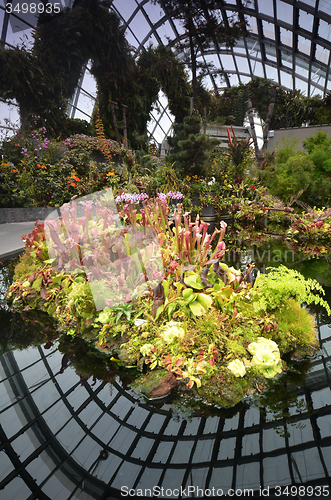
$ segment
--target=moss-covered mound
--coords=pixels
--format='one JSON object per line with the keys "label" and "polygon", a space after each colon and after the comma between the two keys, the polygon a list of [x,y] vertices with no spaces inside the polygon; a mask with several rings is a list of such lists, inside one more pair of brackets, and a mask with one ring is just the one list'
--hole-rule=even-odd
{"label": "moss-covered mound", "polygon": [[[176,216],[173,223],[167,219],[166,207],[161,199],[152,206],[146,203],[141,221],[129,208],[125,216],[128,222],[153,227],[158,235],[164,268],[163,280],[153,287],[147,282],[147,291],[126,303],[109,305],[100,310],[96,310],[91,287],[95,282],[87,270],[85,274],[52,269],[50,260],[39,250],[44,249],[43,228],[38,229],[35,239],[29,238],[27,248],[15,270],[14,281],[6,296],[14,309],[38,309],[47,313],[56,320],[59,331],[87,340],[119,365],[130,368],[135,367],[144,372],[159,371],[156,378],[170,372],[165,384],[166,388],[185,387],[202,400],[224,407],[231,407],[261,388],[266,380],[277,379],[287,368],[286,360],[312,355],[318,347],[314,320],[303,304],[315,303],[324,305],[330,314],[330,308],[321,297],[322,288],[315,280],[305,280],[300,273],[282,266],[268,270],[267,275],[259,274],[252,281],[249,267],[246,274],[223,263],[225,223],[211,236],[207,234],[207,224]],[[115,275],[110,285],[113,291],[121,283],[128,290],[133,276]],[[148,374],[140,390],[149,398],[165,395],[155,387],[145,389]],[[100,220],[100,238],[105,246],[106,230]],[[81,234],[86,230],[86,219],[83,220]],[[92,220],[94,232],[98,227],[98,222]],[[217,236],[213,250],[210,244],[212,239]]]}

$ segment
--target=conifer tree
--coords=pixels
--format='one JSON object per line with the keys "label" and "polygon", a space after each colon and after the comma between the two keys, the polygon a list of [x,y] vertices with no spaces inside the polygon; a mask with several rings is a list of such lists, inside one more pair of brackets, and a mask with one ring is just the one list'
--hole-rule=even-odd
{"label": "conifer tree", "polygon": [[197,115],[193,115],[185,117],[183,123],[174,124],[173,128],[175,133],[173,137],[168,137],[169,146],[172,148],[168,158],[169,161],[174,164],[175,169],[182,175],[203,175],[205,169],[205,165],[213,148],[219,141],[211,139],[206,135],[201,132],[201,118]]}

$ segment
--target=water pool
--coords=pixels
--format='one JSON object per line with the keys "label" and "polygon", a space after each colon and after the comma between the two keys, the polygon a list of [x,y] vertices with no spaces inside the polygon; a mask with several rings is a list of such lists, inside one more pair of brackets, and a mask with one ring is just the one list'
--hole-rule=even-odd
{"label": "water pool", "polygon": [[[50,328],[46,321],[41,327],[2,307],[1,313],[0,406],[0,500],[42,500],[142,498],[203,498],[229,495],[233,497],[304,498],[328,497],[331,471],[331,330],[329,318],[317,311],[318,334],[321,348],[311,361],[309,373],[274,390],[273,399],[259,409],[254,400],[246,400],[232,412],[193,411],[190,415],[173,406],[169,400],[161,400],[152,404],[142,400],[116,375],[111,383],[101,377],[83,378],[73,364],[65,363],[56,343],[38,345],[38,335],[44,329]],[[295,257],[293,264],[317,276],[328,285],[328,261],[309,260]],[[270,257],[260,249],[260,268],[276,255],[274,246]],[[229,258],[241,263],[246,262],[249,248]],[[21,333],[21,345],[16,345]],[[9,348],[13,344],[20,348]]]}

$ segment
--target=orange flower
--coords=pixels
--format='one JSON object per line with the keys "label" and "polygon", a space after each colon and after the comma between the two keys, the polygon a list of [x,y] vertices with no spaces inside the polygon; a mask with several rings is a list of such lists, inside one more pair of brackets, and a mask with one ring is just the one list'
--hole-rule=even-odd
{"label": "orange flower", "polygon": [[76,176],[72,176],[72,177],[75,181],[79,182],[81,180]]}
{"label": "orange flower", "polygon": [[76,187],[76,184],[73,182],[69,183],[72,185],[70,186]]}

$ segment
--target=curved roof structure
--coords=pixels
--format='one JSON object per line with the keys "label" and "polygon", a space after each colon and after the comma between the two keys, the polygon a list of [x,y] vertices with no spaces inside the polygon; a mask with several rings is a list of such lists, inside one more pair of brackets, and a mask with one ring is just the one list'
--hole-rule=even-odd
{"label": "curved roof structure", "polygon": [[[245,14],[250,26],[247,38],[240,40],[232,50],[221,46],[212,46],[198,56],[201,60],[213,63],[218,73],[209,72],[204,81],[207,87],[218,91],[241,82],[245,83],[255,76],[269,78],[289,89],[301,89],[307,96],[323,95],[331,89],[330,60],[331,36],[331,5],[329,0],[251,0],[249,6],[243,6],[242,0],[219,0],[219,9],[224,20],[239,10]],[[111,7],[120,17],[126,27],[126,35],[129,42],[137,53],[149,45],[167,44],[173,46],[183,34],[181,24],[169,16],[159,5],[155,5],[149,0],[113,0]],[[37,21],[37,14],[22,11],[22,4],[15,0],[0,0],[0,25],[1,41],[9,46],[31,42],[31,32]],[[91,115],[95,96],[95,85],[87,66],[71,105],[70,116],[88,119]],[[149,129],[152,137],[159,143],[168,132],[172,122],[172,117],[167,110],[167,99],[160,95],[159,111],[152,115]],[[51,3],[64,7],[72,5],[73,0],[52,0]],[[12,13],[5,13],[6,2],[12,5]],[[4,112],[0,107],[0,112],[4,117]]]}

